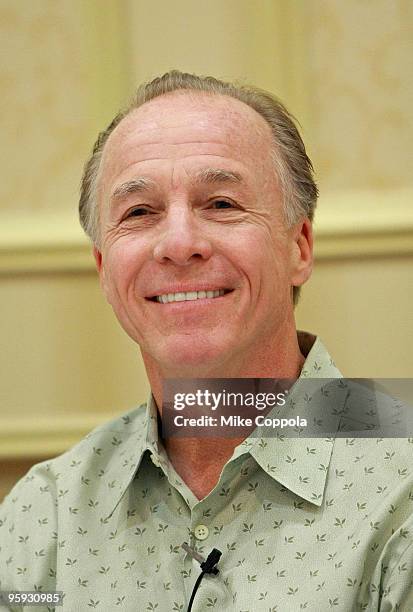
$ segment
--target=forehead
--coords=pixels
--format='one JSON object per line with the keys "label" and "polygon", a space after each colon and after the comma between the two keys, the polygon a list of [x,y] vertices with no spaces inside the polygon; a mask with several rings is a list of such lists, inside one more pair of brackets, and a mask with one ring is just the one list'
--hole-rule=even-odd
{"label": "forehead", "polygon": [[158,159],[163,155],[168,158],[184,155],[212,155],[245,160],[246,156],[257,163],[272,147],[272,136],[270,128],[266,121],[253,109],[239,100],[226,96],[201,92],[183,91],[170,93],[154,99],[131,111],[113,131],[105,145],[102,158],[101,172],[117,175],[124,169],[133,164]]}

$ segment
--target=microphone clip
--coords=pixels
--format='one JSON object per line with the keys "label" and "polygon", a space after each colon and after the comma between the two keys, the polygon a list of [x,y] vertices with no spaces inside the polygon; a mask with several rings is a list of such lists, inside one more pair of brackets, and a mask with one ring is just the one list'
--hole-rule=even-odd
{"label": "microphone clip", "polygon": [[208,574],[212,574],[217,575],[219,572],[218,568],[214,566],[216,566],[222,554],[222,552],[215,548],[211,551],[206,559],[195,550],[189,546],[185,541],[181,546],[190,556],[200,563],[201,568],[203,573]]}

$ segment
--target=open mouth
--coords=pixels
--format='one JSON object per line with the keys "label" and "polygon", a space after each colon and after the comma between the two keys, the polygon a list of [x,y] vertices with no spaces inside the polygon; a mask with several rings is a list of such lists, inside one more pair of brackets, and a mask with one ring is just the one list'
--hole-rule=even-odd
{"label": "open mouth", "polygon": [[193,301],[201,299],[212,299],[224,296],[226,294],[233,291],[232,289],[217,289],[217,290],[180,292],[170,293],[154,296],[148,299],[152,301],[164,304],[176,302]]}

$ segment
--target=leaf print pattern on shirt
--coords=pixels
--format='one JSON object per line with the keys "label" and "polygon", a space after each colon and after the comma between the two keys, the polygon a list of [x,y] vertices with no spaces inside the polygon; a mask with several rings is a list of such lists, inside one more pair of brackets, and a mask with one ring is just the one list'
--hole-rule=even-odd
{"label": "leaf print pattern on shirt", "polygon": [[[257,612],[391,610],[413,610],[413,523],[413,439],[290,439],[282,435],[271,438],[249,438],[237,447],[222,471],[220,482],[206,498],[199,501],[176,474],[158,438],[156,408],[152,401],[93,431],[82,442],[62,456],[34,467],[15,487],[0,508],[0,589],[5,590],[63,590],[65,595],[63,610],[185,611],[200,568],[180,546],[185,541],[205,557],[214,546],[222,551],[218,576],[205,576],[195,598],[193,612],[220,610]],[[341,376],[322,344],[317,339],[304,364],[301,378]],[[206,540],[196,540],[196,528],[200,525],[208,528]]]}

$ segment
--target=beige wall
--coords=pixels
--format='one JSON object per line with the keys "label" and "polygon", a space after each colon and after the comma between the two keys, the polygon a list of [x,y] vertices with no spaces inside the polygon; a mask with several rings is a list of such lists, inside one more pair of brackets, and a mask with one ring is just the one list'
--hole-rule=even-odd
{"label": "beige wall", "polygon": [[411,59],[413,55],[413,2],[379,0],[363,2],[355,0],[310,0],[305,7],[308,30],[308,81],[311,86],[309,110],[312,152],[322,186],[326,190],[347,189],[350,182],[352,189],[370,189],[393,190],[413,185],[412,166],[409,162],[409,144],[413,139],[413,80],[411,76]]}
{"label": "beige wall", "polygon": [[137,82],[173,67],[250,81],[279,95],[299,118],[319,176],[321,195],[316,224],[316,267],[297,311],[298,326],[320,333],[343,372],[350,376],[412,376],[409,346],[413,344],[412,320],[413,194],[410,145],[413,139],[411,60],[413,33],[413,7],[403,0],[367,2],[329,0],[293,1],[210,0],[207,4],[188,0],[88,0],[39,0],[0,0],[0,32],[3,42],[0,71],[3,179],[0,183],[0,299],[2,304],[0,370],[0,462],[0,488],[4,489],[29,462],[61,452],[98,423],[145,400],[148,388],[138,350],[119,328],[100,293],[89,248],[78,227],[76,218],[77,190],[82,165],[95,136],[130,95]]}

